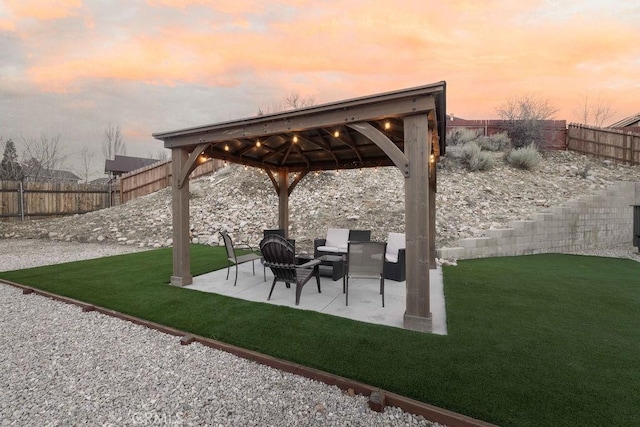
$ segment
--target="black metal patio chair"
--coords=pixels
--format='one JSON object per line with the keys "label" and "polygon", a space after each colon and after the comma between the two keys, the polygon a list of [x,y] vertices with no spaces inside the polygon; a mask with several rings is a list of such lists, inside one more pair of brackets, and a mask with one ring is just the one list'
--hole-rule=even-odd
{"label": "black metal patio chair", "polygon": [[296,289],[295,304],[298,305],[303,287],[312,277],[316,277],[318,292],[321,293],[321,289],[319,273],[319,268],[320,260],[313,259],[300,265],[296,265],[296,261],[294,245],[281,236],[274,234],[269,234],[260,242],[260,248],[262,255],[263,265],[270,268],[274,275],[274,279],[269,293],[268,300],[270,300],[272,293],[277,282],[285,282],[288,289],[291,283],[296,283]]}

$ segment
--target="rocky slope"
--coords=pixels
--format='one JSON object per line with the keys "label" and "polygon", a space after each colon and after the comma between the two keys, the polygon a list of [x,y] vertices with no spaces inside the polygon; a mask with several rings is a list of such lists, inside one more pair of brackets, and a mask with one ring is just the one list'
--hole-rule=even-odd
{"label": "rocky slope", "polygon": [[[640,167],[619,165],[571,152],[545,152],[542,164],[534,171],[517,170],[498,160],[495,168],[486,172],[468,172],[452,158],[443,158],[438,167],[437,220],[437,247],[453,246],[459,238],[481,236],[486,229],[506,227],[511,220],[528,218],[531,214],[584,195],[590,195],[605,189],[609,183],[619,180],[640,181]],[[404,179],[396,168],[381,168],[374,170],[356,170],[310,174],[299,183],[290,197],[290,236],[295,238],[300,252],[311,251],[314,238],[324,236],[328,227],[371,229],[373,239],[384,240],[388,231],[404,231]],[[277,228],[277,198],[269,178],[262,172],[231,165],[211,176],[192,181],[190,189],[190,209],[192,242],[218,245],[220,229],[231,232],[235,241],[258,244],[264,228]],[[67,241],[115,243],[145,247],[159,247],[171,245],[171,198],[169,188],[122,205],[82,215],[46,220],[0,223],[0,238],[44,238]]]}

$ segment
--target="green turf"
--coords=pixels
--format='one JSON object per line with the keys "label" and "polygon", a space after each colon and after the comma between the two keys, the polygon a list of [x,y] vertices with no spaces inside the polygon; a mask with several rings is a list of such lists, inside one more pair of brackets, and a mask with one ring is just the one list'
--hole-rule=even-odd
{"label": "green turf", "polygon": [[[166,285],[171,274],[171,249],[152,251],[11,272],[0,273],[1,278],[60,294],[371,384],[375,386],[500,425],[640,425],[640,264],[629,260],[551,254],[461,261],[457,267],[443,267],[449,336],[418,333],[279,306],[245,301]],[[226,266],[224,249],[192,245],[192,275]]]}

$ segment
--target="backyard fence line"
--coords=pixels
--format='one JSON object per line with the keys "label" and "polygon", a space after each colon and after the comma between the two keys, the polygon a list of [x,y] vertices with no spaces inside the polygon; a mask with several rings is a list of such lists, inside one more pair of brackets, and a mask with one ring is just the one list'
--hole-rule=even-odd
{"label": "backyard fence line", "polygon": [[[117,182],[110,184],[79,184],[42,182],[0,181],[0,221],[35,219],[67,215],[81,214],[117,205],[165,188],[171,185],[171,160],[159,162],[124,175]],[[190,175],[190,179],[213,173],[224,165],[224,161],[216,160],[209,160],[196,168]]]}
{"label": "backyard fence line", "polygon": [[109,206],[109,189],[107,185],[40,182],[0,181],[0,220],[20,220],[52,217],[62,215],[80,214],[104,208]]}
{"label": "backyard fence line", "polygon": [[[567,126],[566,120],[540,120],[539,123],[542,133],[544,141],[541,145],[540,149],[551,150],[566,150]],[[505,131],[509,123],[507,120],[468,120],[455,117],[447,122],[447,131],[457,128],[463,128],[475,130],[481,135],[486,136],[490,136]]]}
{"label": "backyard fence line", "polygon": [[[29,219],[67,215],[80,214],[120,204],[165,188],[171,185],[172,174],[171,160],[165,160],[123,175],[112,185],[82,184],[70,184],[43,182],[0,181],[0,220],[20,219]],[[640,133],[616,129],[598,128],[575,124],[570,124],[567,130],[565,121],[557,120],[549,120],[543,126],[547,141],[546,149],[567,149],[608,159],[621,163],[633,165],[640,165]],[[484,135],[492,135],[503,130],[504,123],[500,120],[466,120],[455,118],[449,124],[448,128],[463,127],[481,130]],[[190,175],[190,179],[213,173],[225,164],[222,160],[212,159],[196,167]]]}
{"label": "backyard fence line", "polygon": [[592,155],[603,158],[609,159],[619,163],[631,165],[636,165],[640,164],[640,133],[632,132],[621,129],[601,128],[593,127],[577,124],[570,124],[568,128],[567,147],[570,150]]}
{"label": "backyard fence line", "polygon": [[[116,205],[124,203],[165,188],[171,186],[172,172],[171,160],[165,160],[122,175],[117,181],[112,184],[110,196],[111,200],[111,205]],[[211,159],[194,168],[196,169],[190,174],[190,179],[194,179],[198,177],[210,174],[221,168],[224,164],[223,160]]]}

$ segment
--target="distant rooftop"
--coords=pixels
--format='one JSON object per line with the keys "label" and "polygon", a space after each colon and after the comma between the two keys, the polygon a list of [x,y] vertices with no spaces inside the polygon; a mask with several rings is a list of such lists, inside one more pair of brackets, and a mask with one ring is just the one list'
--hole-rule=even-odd
{"label": "distant rooftop", "polygon": [[161,160],[146,158],[128,156],[116,155],[113,161],[109,159],[105,160],[105,173],[109,173],[115,176],[118,176],[156,163]]}
{"label": "distant rooftop", "polygon": [[26,173],[25,176],[27,180],[47,181],[56,182],[61,182],[76,183],[82,179],[70,171],[63,170],[49,169],[32,169],[27,167],[24,169]]}
{"label": "distant rooftop", "polygon": [[640,126],[640,113],[633,115],[626,118],[609,126],[611,128],[623,128],[633,126]]}

